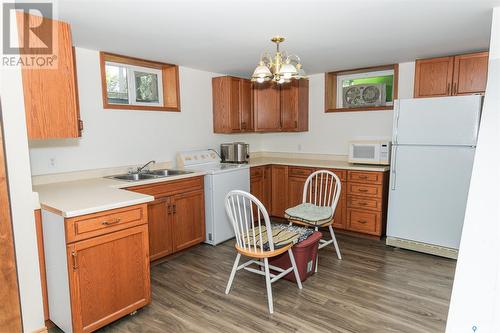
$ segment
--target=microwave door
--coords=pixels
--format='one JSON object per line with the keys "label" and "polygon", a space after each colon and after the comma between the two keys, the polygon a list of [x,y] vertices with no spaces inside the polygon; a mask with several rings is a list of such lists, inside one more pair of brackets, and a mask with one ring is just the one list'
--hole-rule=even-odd
{"label": "microwave door", "polygon": [[377,145],[372,145],[354,144],[352,147],[352,160],[360,162],[366,162],[368,163],[376,161],[379,151],[380,147]]}

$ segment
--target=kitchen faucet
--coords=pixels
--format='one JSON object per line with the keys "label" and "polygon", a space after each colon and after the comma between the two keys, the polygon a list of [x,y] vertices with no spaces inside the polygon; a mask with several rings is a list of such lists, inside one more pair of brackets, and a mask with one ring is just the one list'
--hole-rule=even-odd
{"label": "kitchen faucet", "polygon": [[137,171],[135,172],[140,173],[145,169],[151,164],[157,163],[154,161],[156,160],[152,160],[148,162],[141,167],[137,168]]}

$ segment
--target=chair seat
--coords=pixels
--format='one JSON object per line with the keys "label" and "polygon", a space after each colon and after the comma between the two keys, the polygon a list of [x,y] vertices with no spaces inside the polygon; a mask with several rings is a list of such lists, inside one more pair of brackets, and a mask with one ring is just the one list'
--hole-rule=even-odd
{"label": "chair seat", "polygon": [[302,204],[289,208],[285,212],[285,217],[293,222],[294,221],[302,222],[302,223],[314,226],[320,226],[325,224],[331,221],[333,216],[333,209],[329,206],[319,206],[309,203],[302,203]]}
{"label": "chair seat", "polygon": [[[301,235],[301,233],[291,228],[286,228],[288,227],[276,224],[271,224],[273,242],[275,250],[276,249],[287,246],[287,245],[297,243]],[[245,245],[252,247],[257,247],[260,251],[261,241],[262,238],[262,242],[264,251],[269,250],[267,230],[265,226],[255,226],[248,231],[248,233],[243,233],[242,237],[243,237]],[[253,243],[255,238],[255,244]]]}

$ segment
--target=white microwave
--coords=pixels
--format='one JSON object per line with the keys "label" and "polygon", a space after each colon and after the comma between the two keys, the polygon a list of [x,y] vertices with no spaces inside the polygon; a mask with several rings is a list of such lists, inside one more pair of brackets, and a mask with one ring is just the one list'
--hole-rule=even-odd
{"label": "white microwave", "polygon": [[351,163],[367,164],[388,165],[390,164],[391,142],[389,141],[351,141],[349,144],[349,154],[348,161]]}

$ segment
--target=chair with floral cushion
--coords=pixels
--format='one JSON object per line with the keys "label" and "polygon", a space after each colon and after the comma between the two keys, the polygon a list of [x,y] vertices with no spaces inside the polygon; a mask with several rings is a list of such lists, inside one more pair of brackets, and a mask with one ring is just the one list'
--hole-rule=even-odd
{"label": "chair with floral cushion", "polygon": [[[285,216],[291,224],[298,224],[312,227],[317,231],[319,227],[328,227],[331,237],[329,240],[320,240],[319,249],[333,243],[338,259],[342,259],[340,251],[332,225],[334,220],[334,214],[340,197],[341,189],[341,182],[338,176],[333,172],[326,170],[320,170],[311,174],[306,180],[303,191],[303,201],[300,205],[290,208],[285,211]],[[316,272],[317,270],[317,259],[316,261]]]}

